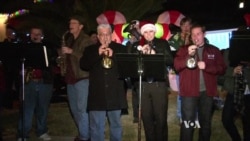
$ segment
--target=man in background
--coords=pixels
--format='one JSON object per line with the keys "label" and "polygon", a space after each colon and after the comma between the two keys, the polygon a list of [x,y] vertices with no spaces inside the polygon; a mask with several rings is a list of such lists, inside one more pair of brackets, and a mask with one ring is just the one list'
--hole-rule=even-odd
{"label": "man in background", "polygon": [[61,50],[62,56],[65,66],[61,66],[61,69],[65,69],[65,74],[61,74],[65,76],[65,81],[67,85],[67,92],[69,103],[70,109],[77,127],[79,135],[75,139],[75,141],[88,141],[90,137],[89,130],[89,118],[87,110],[89,81],[89,73],[80,69],[79,64],[81,56],[82,58],[82,53],[85,49],[85,48],[93,43],[87,34],[83,30],[85,26],[85,21],[82,16],[77,15],[73,15],[75,16],[70,17],[69,26],[69,33],[73,36],[70,36],[66,39],[65,37],[65,44],[63,44]]}
{"label": "man in background", "polygon": [[[182,46],[189,45],[192,43],[190,35],[190,30],[192,23],[192,19],[188,17],[184,17],[180,22],[180,30],[182,31],[175,33],[177,34],[172,35],[168,41],[171,47],[171,51],[173,52],[174,55],[178,50],[178,49],[182,47]],[[178,91],[177,100],[177,116],[180,122],[180,124],[182,123],[181,112],[181,97]],[[176,75],[176,79],[178,89],[179,87],[179,77],[178,72],[175,71],[174,68],[170,70],[169,69],[169,73],[177,74]]]}
{"label": "man in background", "polygon": [[[48,59],[48,66],[44,67],[42,66],[46,64],[40,64],[36,61],[35,64],[26,65],[25,72],[25,76],[24,92],[22,102],[22,106],[24,106],[21,110],[22,114],[20,115],[18,127],[18,141],[22,141],[22,140],[26,141],[29,137],[29,133],[32,127],[33,116],[35,115],[36,130],[36,134],[39,139],[46,141],[51,140],[49,133],[48,135],[47,119],[49,106],[52,94],[53,88],[53,75],[52,68],[54,63],[52,59],[54,55],[53,53],[54,51],[50,48],[46,47],[47,52],[46,52]],[[30,48],[43,47],[47,45],[43,41],[43,31],[41,27],[35,26],[30,29],[30,43],[28,43]],[[31,59],[33,58],[28,58]]]}
{"label": "man in background", "polygon": [[[250,141],[250,134],[249,136],[250,128],[250,92],[249,88],[250,84],[250,63],[248,62],[240,62],[236,65],[228,65],[230,64],[229,59],[229,49],[226,49],[223,54],[228,67],[223,77],[224,77],[223,89],[227,91],[226,99],[224,105],[222,115],[222,122],[225,129],[233,141]],[[236,117],[240,117],[242,121],[243,137],[240,136],[239,130],[236,125],[235,122],[235,118],[238,118]]]}

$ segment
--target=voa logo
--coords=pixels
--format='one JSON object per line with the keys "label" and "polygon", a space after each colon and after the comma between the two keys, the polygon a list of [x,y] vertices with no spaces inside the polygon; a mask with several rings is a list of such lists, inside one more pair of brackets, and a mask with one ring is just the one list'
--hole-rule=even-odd
{"label": "voa logo", "polygon": [[185,128],[200,128],[200,126],[199,121],[195,120],[197,121],[183,121],[184,123]]}

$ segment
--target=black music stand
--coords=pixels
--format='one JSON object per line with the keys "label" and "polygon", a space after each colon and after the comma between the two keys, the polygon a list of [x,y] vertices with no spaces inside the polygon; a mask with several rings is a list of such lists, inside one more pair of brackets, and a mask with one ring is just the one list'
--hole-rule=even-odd
{"label": "black music stand", "polygon": [[229,55],[228,60],[229,58],[230,66],[233,67],[234,67],[240,64],[241,60],[242,61],[250,62],[250,56],[249,54],[250,50],[249,46],[250,38],[250,30],[245,30],[247,31],[233,31],[232,34],[232,38],[230,40]]}
{"label": "black music stand", "polygon": [[153,78],[156,80],[161,80],[165,79],[166,69],[165,65],[166,65],[165,61],[164,56],[163,54],[147,55],[140,54],[134,54],[118,53],[116,54],[115,55],[116,61],[120,78],[125,78],[129,77],[139,79],[139,104],[138,119],[139,117],[138,126],[138,141],[141,141],[141,96],[142,84],[142,80],[146,80],[148,78]]}
{"label": "black music stand", "polygon": [[22,47],[21,55],[22,67],[22,105],[22,141],[24,141],[24,121],[25,117],[24,113],[25,109],[24,105],[25,97],[25,91],[24,93],[25,87],[25,68],[29,68],[44,69],[48,67],[49,65],[46,46],[41,43],[27,43],[29,44],[24,44]]}

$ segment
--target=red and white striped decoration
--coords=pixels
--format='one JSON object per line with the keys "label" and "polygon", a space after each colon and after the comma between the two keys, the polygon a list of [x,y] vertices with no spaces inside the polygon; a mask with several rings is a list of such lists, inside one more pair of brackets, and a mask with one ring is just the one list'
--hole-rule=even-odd
{"label": "red and white striped decoration", "polygon": [[177,26],[180,26],[180,23],[181,19],[185,17],[181,12],[174,10],[169,10],[171,11],[166,11],[159,15],[157,20],[157,24],[158,23],[173,24]]}
{"label": "red and white striped decoration", "polygon": [[112,40],[118,43],[122,43],[123,39],[122,34],[122,26],[126,23],[126,19],[123,14],[118,11],[108,10],[110,11],[106,11],[98,16],[96,19],[97,23],[100,24],[110,24],[114,26],[114,30],[112,34]]}
{"label": "red and white striped decoration", "polygon": [[126,19],[123,14],[117,11],[109,10],[110,11],[106,11],[98,16],[96,19],[97,23],[100,24],[111,24],[115,25],[118,24],[122,24],[126,23]]}

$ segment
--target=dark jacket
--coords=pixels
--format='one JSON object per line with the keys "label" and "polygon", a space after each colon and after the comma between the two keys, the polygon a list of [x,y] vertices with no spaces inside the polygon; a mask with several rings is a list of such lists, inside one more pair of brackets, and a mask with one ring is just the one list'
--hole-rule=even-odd
{"label": "dark jacket", "polygon": [[[41,70],[42,75],[41,75],[43,82],[44,83],[49,84],[53,84],[54,78],[53,68],[56,66],[56,57],[58,56],[55,47],[54,48],[53,44],[47,43],[29,43],[27,44],[23,44],[22,53],[21,53],[25,58],[24,64],[27,71]],[[33,72],[34,77],[35,76],[40,74],[39,73]],[[47,56],[48,62],[47,67],[45,59]],[[46,47],[46,56],[44,52]]]}
{"label": "dark jacket", "polygon": [[[93,45],[86,48],[80,60],[80,65],[81,69],[88,71],[89,71],[89,87],[88,106],[88,110],[99,110],[103,111],[110,110],[117,110],[127,108],[127,104],[125,91],[124,86],[124,80],[122,80],[118,78],[118,74],[117,65],[114,57],[112,57],[113,61],[113,65],[112,68],[108,69],[103,68],[101,63],[103,58],[103,56],[98,55],[98,49],[100,46],[99,42],[98,44]],[[126,47],[120,44],[118,44],[114,42],[113,42],[108,46],[113,49],[114,52],[113,56],[114,56],[115,53],[121,52],[125,53],[126,51]]]}
{"label": "dark jacket", "polygon": [[76,78],[78,80],[82,78],[85,78],[89,76],[89,73],[86,71],[81,70],[79,66],[79,62],[83,52],[86,47],[92,45],[90,44],[94,44],[93,43],[87,34],[85,34],[82,30],[78,36],[74,41],[73,36],[70,38],[68,38],[66,42],[67,46],[71,47],[73,50],[72,54],[66,56],[69,57],[70,57],[71,64],[72,70],[73,68],[74,75]]}
{"label": "dark jacket", "polygon": [[[224,87],[221,87],[229,93],[227,94],[232,94],[234,93],[235,81],[235,77],[233,75],[234,69],[235,67],[230,66],[229,57],[228,59],[229,53],[229,49],[226,49],[223,54],[224,59],[227,65],[227,68],[225,74],[221,76],[223,81],[222,86]],[[243,67],[243,71],[245,78],[247,81],[247,85],[250,86],[250,70],[249,66],[247,67]]]}
{"label": "dark jacket", "polygon": [[[204,47],[202,60],[205,62],[205,68],[203,71],[203,75],[205,83],[207,95],[210,96],[216,96],[217,94],[217,76],[220,75],[224,74],[226,69],[226,65],[225,63],[222,55],[218,48],[214,46],[209,44],[205,44]],[[188,51],[188,46],[182,46],[178,51],[174,60],[174,66],[177,72],[179,72],[180,80],[180,95],[183,96],[199,96],[199,79],[200,71],[197,66],[195,69],[188,69],[186,66],[187,59],[189,58]]]}

